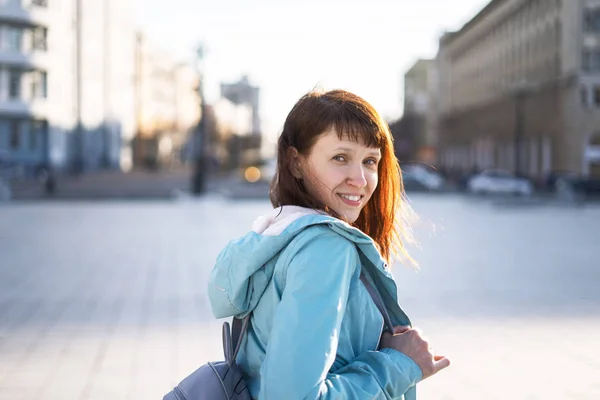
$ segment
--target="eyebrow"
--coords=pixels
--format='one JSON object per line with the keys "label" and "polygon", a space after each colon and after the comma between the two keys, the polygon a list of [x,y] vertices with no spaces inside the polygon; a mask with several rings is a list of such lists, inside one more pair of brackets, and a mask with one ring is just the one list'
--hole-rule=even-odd
{"label": "eyebrow", "polygon": [[[339,147],[334,150],[336,151],[340,151],[351,152],[355,151],[353,149],[346,147]],[[374,149],[370,151],[369,150],[369,154],[374,155],[381,156],[381,153],[379,149]]]}

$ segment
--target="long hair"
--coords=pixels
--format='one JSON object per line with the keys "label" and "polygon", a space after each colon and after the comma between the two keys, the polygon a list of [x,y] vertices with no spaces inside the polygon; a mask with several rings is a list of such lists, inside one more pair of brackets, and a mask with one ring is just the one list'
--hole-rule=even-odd
{"label": "long hair", "polygon": [[282,132],[278,140],[277,161],[277,171],[271,184],[270,199],[273,207],[293,205],[322,210],[339,217],[325,205],[308,193],[302,180],[295,177],[293,173],[293,158],[291,149],[295,148],[298,153],[307,156],[318,138],[329,129],[333,128],[340,139],[346,138],[356,142],[360,141],[369,147],[380,148],[381,158],[378,168],[379,181],[371,198],[362,210],[358,219],[352,224],[373,239],[383,257],[390,262],[393,256],[405,258],[414,263],[404,245],[403,240],[411,240],[410,229],[401,216],[411,208],[404,200],[404,193],[400,168],[393,149],[393,141],[388,125],[368,102],[356,95],[342,90],[324,92],[310,91],[298,101],[287,116]]}

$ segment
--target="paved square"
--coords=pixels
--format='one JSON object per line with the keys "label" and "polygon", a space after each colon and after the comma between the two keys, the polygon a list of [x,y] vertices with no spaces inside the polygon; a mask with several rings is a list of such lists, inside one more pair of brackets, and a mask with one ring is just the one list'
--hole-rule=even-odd
{"label": "paved square", "polygon": [[[267,201],[231,201],[215,195],[198,200],[115,202],[14,203],[0,206],[0,400],[37,399],[159,399],[180,379],[207,360],[221,358],[220,322],[212,318],[205,293],[206,280],[216,256],[227,241],[246,232],[256,216],[271,209]],[[571,207],[497,204],[489,200],[447,196],[413,195],[413,205],[421,218],[413,225],[420,247],[412,250],[422,269],[417,273],[405,266],[395,266],[402,304],[438,352],[450,356],[453,366],[418,386],[421,400],[541,399],[600,399],[600,206]]]}

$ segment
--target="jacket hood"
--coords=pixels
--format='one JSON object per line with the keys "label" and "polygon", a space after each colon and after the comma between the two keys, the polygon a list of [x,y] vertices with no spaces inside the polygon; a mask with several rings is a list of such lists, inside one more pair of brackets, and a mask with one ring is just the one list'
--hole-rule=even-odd
{"label": "jacket hood", "polygon": [[231,241],[219,254],[209,280],[208,290],[214,315],[218,318],[222,318],[234,316],[242,318],[253,310],[267,287],[274,273],[275,263],[269,261],[279,254],[299,233],[309,226],[324,224],[353,242],[376,251],[369,258],[376,257],[375,264],[382,264],[383,262],[373,245],[372,239],[358,229],[321,211],[295,206],[283,206],[273,210],[255,221],[250,232],[242,237]]}

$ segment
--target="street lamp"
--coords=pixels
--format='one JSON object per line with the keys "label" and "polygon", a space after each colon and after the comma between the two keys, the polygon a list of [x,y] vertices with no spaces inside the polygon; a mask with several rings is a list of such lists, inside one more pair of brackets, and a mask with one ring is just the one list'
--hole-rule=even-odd
{"label": "street lamp", "polygon": [[192,193],[195,195],[203,194],[206,189],[207,167],[208,167],[206,146],[207,146],[206,133],[206,112],[204,92],[203,88],[204,78],[202,64],[204,57],[204,49],[203,45],[199,45],[196,50],[196,68],[199,79],[198,89],[199,101],[201,116],[193,136],[193,156],[194,154],[191,188]]}
{"label": "street lamp", "polygon": [[84,154],[85,150],[84,141],[84,132],[82,120],[82,86],[83,82],[82,77],[83,52],[82,48],[83,44],[82,31],[82,0],[75,1],[75,44],[76,48],[75,53],[75,110],[76,114],[75,117],[76,121],[74,135],[74,155],[73,159],[72,172],[77,175],[82,173],[84,168]]}

